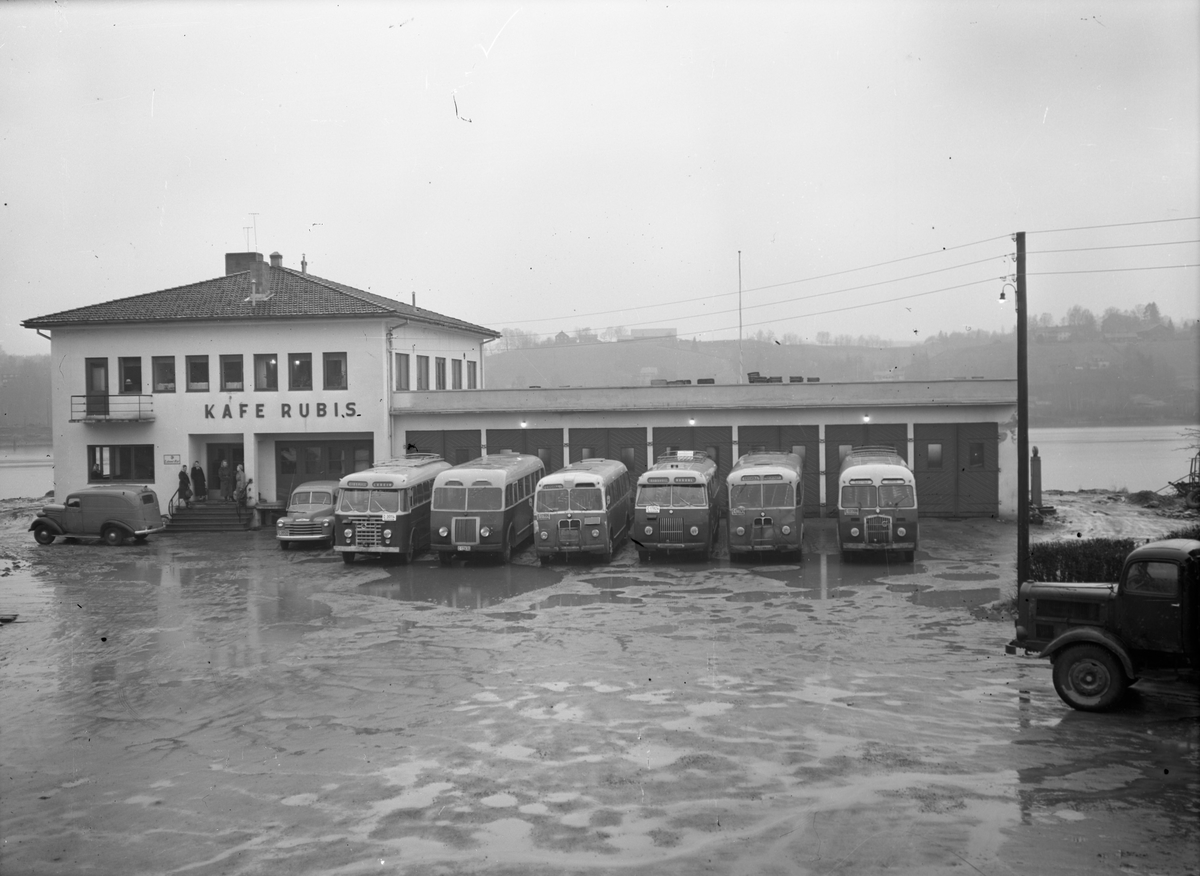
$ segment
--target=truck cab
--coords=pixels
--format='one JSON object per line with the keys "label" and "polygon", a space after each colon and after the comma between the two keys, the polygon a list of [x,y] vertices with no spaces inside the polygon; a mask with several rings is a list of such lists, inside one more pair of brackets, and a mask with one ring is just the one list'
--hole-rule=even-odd
{"label": "truck cab", "polygon": [[1200,669],[1200,540],[1170,539],[1141,546],[1127,555],[1117,584],[1028,582],[1020,587],[1015,637],[1006,647],[1006,653],[1016,654],[1019,649],[1052,660],[1055,690],[1068,705],[1083,711],[1102,711],[1112,708],[1137,679],[1153,674],[1191,675]]}

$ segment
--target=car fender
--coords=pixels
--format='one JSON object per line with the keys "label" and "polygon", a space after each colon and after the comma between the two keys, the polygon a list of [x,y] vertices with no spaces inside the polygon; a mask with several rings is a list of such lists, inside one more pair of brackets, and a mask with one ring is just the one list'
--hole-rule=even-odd
{"label": "car fender", "polygon": [[1127,677],[1131,680],[1137,678],[1132,659],[1122,642],[1112,634],[1100,629],[1084,627],[1068,630],[1050,642],[1038,656],[1053,660],[1062,649],[1073,644],[1087,643],[1099,645],[1113,652],[1121,662]]}
{"label": "car fender", "polygon": [[65,531],[61,525],[55,520],[45,517],[38,517],[29,526],[28,531],[33,531],[36,529],[43,527],[47,528],[57,536],[61,536],[65,535]]}

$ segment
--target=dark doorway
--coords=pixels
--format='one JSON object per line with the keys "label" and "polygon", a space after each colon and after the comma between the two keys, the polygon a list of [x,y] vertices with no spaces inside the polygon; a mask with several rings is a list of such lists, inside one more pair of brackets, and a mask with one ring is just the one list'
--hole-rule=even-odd
{"label": "dark doorway", "polygon": [[244,464],[244,447],[242,443],[215,444],[209,442],[206,449],[206,483],[210,501],[220,501],[221,495],[221,485],[219,477],[220,466],[222,461],[227,461],[229,465],[229,476],[231,483],[230,492],[232,493],[232,483],[237,465]]}

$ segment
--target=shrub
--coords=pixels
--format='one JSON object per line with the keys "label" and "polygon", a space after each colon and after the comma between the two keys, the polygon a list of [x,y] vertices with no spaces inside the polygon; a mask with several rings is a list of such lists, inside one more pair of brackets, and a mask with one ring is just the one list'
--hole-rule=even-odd
{"label": "shrub", "polygon": [[[1030,545],[1029,554],[1030,579],[1038,581],[1049,582],[1088,582],[1117,583],[1125,558],[1130,551],[1147,542],[1141,539],[1121,539],[1093,538],[1070,541],[1058,541]],[[1160,540],[1181,538],[1200,540],[1200,523],[1163,535]]]}

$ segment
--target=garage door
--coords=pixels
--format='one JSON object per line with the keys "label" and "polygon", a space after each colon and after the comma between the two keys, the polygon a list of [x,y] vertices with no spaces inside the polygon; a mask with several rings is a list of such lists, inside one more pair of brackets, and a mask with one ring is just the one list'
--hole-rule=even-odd
{"label": "garage door", "polygon": [[457,465],[479,457],[482,451],[480,430],[438,430],[434,431],[408,430],[405,435],[408,452],[419,452],[436,453],[452,464]]}
{"label": "garage door", "polygon": [[914,473],[916,477],[919,509],[923,516],[966,517],[995,516],[998,511],[999,429],[996,422],[960,423],[914,424]]}
{"label": "garage door", "polygon": [[825,429],[825,469],[826,477],[827,515],[835,516],[837,507],[837,485],[841,462],[847,452],[854,446],[889,446],[895,449],[899,455],[907,461],[907,424],[860,424],[827,425]]}
{"label": "garage door", "polygon": [[630,427],[626,428],[570,428],[569,433],[570,462],[576,462],[586,458],[607,458],[621,461],[635,480],[647,467],[646,429]]}
{"label": "garage door", "polygon": [[801,456],[804,466],[804,512],[806,516],[815,516],[820,514],[819,481],[820,477],[819,436],[819,426],[786,425],[782,426],[738,426],[739,450],[739,455],[757,451],[794,452]]}
{"label": "garage door", "polygon": [[547,473],[552,473],[563,467],[563,429],[488,429],[486,433],[488,454],[508,451],[539,456],[542,460]]}

